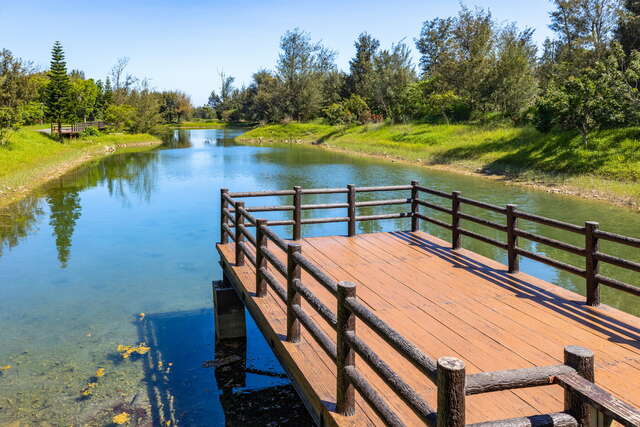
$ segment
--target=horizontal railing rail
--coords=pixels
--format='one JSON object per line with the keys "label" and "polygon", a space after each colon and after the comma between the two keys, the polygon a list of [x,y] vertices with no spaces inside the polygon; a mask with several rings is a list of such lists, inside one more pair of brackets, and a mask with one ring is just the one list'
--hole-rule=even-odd
{"label": "horizontal railing rail", "polygon": [[[598,230],[597,223],[587,222],[584,227],[518,211],[514,205],[502,207],[462,197],[459,192],[447,193],[413,183],[409,185],[381,187],[355,187],[324,189],[304,189],[297,187],[291,190],[229,193],[225,188],[221,192],[221,244],[234,240],[236,266],[243,266],[247,258],[256,270],[256,297],[266,297],[269,287],[287,307],[287,341],[300,342],[302,326],[337,366],[336,402],[338,413],[352,416],[356,411],[355,394],[356,390],[386,424],[403,425],[401,418],[355,364],[355,354],[426,424],[442,426],[464,426],[465,396],[507,390],[557,384],[565,389],[565,412],[542,416],[496,421],[481,425],[545,425],[551,419],[563,425],[587,425],[589,412],[593,409],[626,425],[636,425],[640,412],[593,384],[593,353],[580,347],[565,347],[565,364],[467,375],[462,361],[452,358],[433,359],[391,327],[357,299],[356,285],[346,282],[337,282],[303,254],[301,245],[282,239],[270,226],[293,225],[292,241],[301,240],[303,224],[348,222],[348,236],[356,235],[355,224],[359,221],[410,218],[412,231],[419,231],[420,220],[451,230],[453,249],[461,248],[461,235],[507,250],[510,272],[518,272],[518,257],[526,257],[587,278],[587,302],[593,306],[599,303],[599,283],[640,296],[640,288],[599,274],[598,263],[607,263],[635,272],[640,271],[640,264],[599,252],[598,239],[640,248],[640,240]],[[356,333],[356,319],[364,324],[438,387],[437,410],[433,409],[415,389]],[[526,231],[518,227],[518,218],[585,236],[585,248]],[[518,247],[518,237],[585,258],[585,269]],[[274,197],[293,196],[292,204],[248,207],[236,198]],[[302,195],[320,195],[324,194],[347,194],[347,203],[302,204]],[[410,197],[357,202],[356,193],[411,191]],[[304,272],[337,300],[335,313],[301,278]],[[410,212],[358,215],[356,209],[383,206],[395,206],[411,204]],[[506,243],[462,227],[460,221],[469,221],[505,234]],[[302,210],[346,209],[347,216],[323,218],[302,218]],[[505,216],[505,224],[462,212],[465,204]],[[255,219],[253,212],[293,212],[292,220]],[[421,206],[451,216],[450,224],[419,211]],[[452,201],[450,208],[420,198],[421,192]],[[302,298],[329,327],[322,327],[301,307]],[[334,340],[327,331],[335,332]]]}

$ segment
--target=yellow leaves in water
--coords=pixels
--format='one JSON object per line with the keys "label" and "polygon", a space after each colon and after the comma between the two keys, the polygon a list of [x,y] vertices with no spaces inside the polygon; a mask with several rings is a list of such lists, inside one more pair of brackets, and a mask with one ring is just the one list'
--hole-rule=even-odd
{"label": "yellow leaves in water", "polygon": [[0,372],[3,371],[7,371],[11,369],[12,367],[12,365],[3,365],[5,366],[0,366]]}
{"label": "yellow leaves in water", "polygon": [[89,397],[88,396],[92,395],[94,390],[97,385],[97,383],[95,382],[89,382],[81,392],[81,395]]}
{"label": "yellow leaves in water", "polygon": [[143,355],[150,351],[151,348],[145,345],[145,343],[141,343],[137,346],[117,345],[117,350],[121,355],[122,358],[125,359],[129,358],[132,354],[136,353],[140,355]]}
{"label": "yellow leaves in water", "polygon": [[112,420],[114,424],[120,425],[124,424],[130,421],[130,416],[127,412],[123,412],[113,416]]}
{"label": "yellow leaves in water", "polygon": [[145,316],[145,313],[144,312],[140,312],[138,316],[140,321],[144,320]]}
{"label": "yellow leaves in water", "polygon": [[100,368],[96,370],[95,376],[98,378],[99,378],[105,375],[105,370],[104,368]]}

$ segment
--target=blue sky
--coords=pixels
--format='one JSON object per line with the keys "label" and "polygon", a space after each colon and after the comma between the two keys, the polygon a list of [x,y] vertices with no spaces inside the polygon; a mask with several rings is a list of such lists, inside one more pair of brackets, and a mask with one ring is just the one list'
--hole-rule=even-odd
{"label": "blue sky", "polygon": [[[0,48],[8,48],[18,56],[29,59],[46,69],[53,40],[60,40],[65,48],[69,68],[83,69],[88,77],[103,78],[118,58],[125,56],[130,58],[129,72],[137,76],[149,78],[153,87],[160,89],[179,89],[188,93],[196,104],[205,103],[210,91],[218,86],[217,71],[221,69],[236,77],[238,84],[249,82],[252,73],[259,68],[273,68],[277,55],[280,36],[288,29],[299,27],[311,33],[312,37],[338,52],[337,63],[345,70],[353,53],[353,40],[364,30],[374,35],[385,47],[404,38],[412,45],[424,20],[457,14],[459,2],[446,0],[384,1],[380,0],[268,1],[245,0],[227,1],[184,0],[74,1],[25,0],[19,1],[0,0]],[[513,22],[536,29],[535,37],[539,44],[549,35],[548,14],[552,4],[546,0],[464,0],[465,5],[489,8],[499,22]]]}

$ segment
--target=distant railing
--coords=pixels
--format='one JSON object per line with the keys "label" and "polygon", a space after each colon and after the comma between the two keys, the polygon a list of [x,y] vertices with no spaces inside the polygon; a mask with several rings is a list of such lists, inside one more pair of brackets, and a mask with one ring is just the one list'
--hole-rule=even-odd
{"label": "distant railing", "polygon": [[51,134],[78,134],[82,132],[88,128],[92,127],[96,128],[100,130],[104,129],[110,125],[104,121],[91,121],[89,122],[80,122],[69,125],[62,125],[59,129],[56,123],[51,123]]}
{"label": "distant railing", "polygon": [[[639,288],[598,275],[598,260],[639,272],[637,263],[599,253],[597,242],[601,238],[637,247],[640,240],[598,230],[596,223],[589,222],[583,227],[518,211],[513,204],[504,208],[462,197],[459,192],[447,193],[413,183],[409,185],[381,187],[354,187],[327,189],[303,189],[295,186],[293,190],[234,193],[221,189],[221,244],[235,241],[235,261],[237,266],[244,266],[246,258],[256,267],[256,298],[265,297],[270,287],[287,306],[287,341],[299,342],[302,325],[337,366],[337,412],[352,416],[355,412],[355,390],[359,392],[386,424],[403,425],[403,421],[355,366],[355,354],[359,355],[394,392],[424,423],[435,426],[461,426],[465,424],[465,396],[498,391],[557,384],[565,388],[565,411],[542,416],[492,422],[491,425],[590,425],[590,408],[594,408],[607,420],[615,420],[626,425],[640,425],[640,412],[594,384],[593,353],[587,349],[571,346],[565,348],[564,365],[540,367],[466,375],[463,361],[453,358],[432,359],[356,299],[356,285],[348,282],[336,282],[302,254],[301,245],[283,240],[268,226],[289,225],[293,227],[293,241],[301,239],[303,224],[346,222],[348,236],[356,235],[356,222],[410,217],[412,231],[419,230],[419,219],[452,230],[452,248],[460,249],[462,234],[508,251],[509,272],[518,272],[518,258],[524,256],[585,277],[588,285],[588,304],[599,304],[598,284],[604,284],[639,295]],[[438,387],[436,411],[377,354],[356,333],[356,318],[365,324]],[[517,229],[517,219],[527,220],[585,235],[586,249]],[[586,257],[586,268],[582,269],[518,248],[518,236]],[[301,281],[303,269],[338,300],[336,314]],[[506,233],[508,242],[504,243],[460,227],[461,220],[468,220]],[[292,205],[246,207],[238,198],[254,198],[292,195]],[[461,212],[461,205],[470,205],[502,214],[506,217],[506,226]],[[409,198],[357,202],[357,193],[411,191]],[[376,215],[357,215],[357,208],[409,204],[411,211]],[[347,194],[347,203],[315,204],[302,204],[302,195]],[[347,208],[347,215],[339,217],[302,219],[302,211],[306,210]],[[337,334],[334,342],[301,307],[302,297]],[[292,219],[271,221],[255,218],[251,212],[292,211]],[[420,213],[419,206],[450,214],[451,224]],[[419,198],[422,192],[451,200],[451,209]],[[269,241],[285,254],[275,253]],[[278,275],[285,279],[286,285],[280,283]],[[255,236],[249,231],[253,226],[256,230]]]}

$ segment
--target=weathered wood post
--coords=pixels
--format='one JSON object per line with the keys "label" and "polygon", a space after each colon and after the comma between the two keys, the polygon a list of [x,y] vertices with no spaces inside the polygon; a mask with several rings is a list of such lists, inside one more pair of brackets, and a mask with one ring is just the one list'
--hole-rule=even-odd
{"label": "weathered wood post", "polygon": [[262,229],[267,225],[267,219],[257,219],[256,224],[256,297],[263,297],[267,295],[267,284],[262,273],[262,269],[267,269],[268,263],[266,258],[264,257],[263,250],[267,248],[268,241]]}
{"label": "weathered wood post", "polygon": [[301,306],[301,296],[297,291],[294,281],[301,279],[301,267],[294,259],[293,254],[301,252],[301,246],[298,244],[289,244],[287,247],[287,340],[294,343],[300,342],[300,323],[292,306]]}
{"label": "weathered wood post", "polygon": [[294,208],[293,215],[293,219],[294,223],[293,228],[293,236],[292,240],[301,240],[302,214],[301,209],[302,195],[300,186],[294,186],[293,189],[295,193],[293,197],[293,204]]}
{"label": "weathered wood post", "polygon": [[337,412],[343,415],[348,416],[355,414],[355,388],[348,379],[344,368],[355,366],[355,353],[349,344],[345,337],[347,332],[355,333],[356,316],[347,306],[345,300],[356,296],[356,285],[350,282],[338,282],[337,295],[337,357],[336,361],[337,369]]}
{"label": "weathered wood post", "polygon": [[508,204],[506,207],[507,221],[507,234],[508,256],[508,269],[509,273],[515,273],[519,271],[519,260],[517,252],[518,239],[516,234],[517,226],[516,205],[512,204]]}
{"label": "weathered wood post", "polygon": [[355,206],[356,200],[356,186],[350,183],[347,187],[348,191],[347,195],[348,201],[348,236],[352,237],[356,235],[356,204]]}
{"label": "weathered wood post", "polygon": [[244,234],[242,233],[241,226],[244,225],[244,215],[239,211],[244,208],[244,202],[236,202],[234,207],[235,209],[235,252],[236,266],[244,266],[244,253],[241,246],[244,239]]}
{"label": "weathered wood post", "polygon": [[[575,369],[579,375],[591,382],[595,382],[594,359],[594,355],[592,351],[578,346],[567,346],[564,350],[564,363],[569,366]],[[590,427],[590,416],[591,408],[587,403],[565,388],[564,394],[565,410],[574,416],[578,422],[578,425]]]}
{"label": "weathered wood post", "polygon": [[215,333],[216,341],[242,339],[246,339],[246,329],[244,307],[242,302],[235,291],[231,286],[221,280],[212,282],[214,313]]}
{"label": "weathered wood post", "polygon": [[599,263],[596,255],[599,249],[599,242],[596,233],[599,227],[599,223],[595,222],[585,222],[585,240],[586,262],[586,283],[587,305],[592,306],[598,306],[600,303],[600,296],[599,283],[597,279],[597,276],[599,272]]}
{"label": "weathered wood post", "polygon": [[459,191],[453,191],[452,194],[452,249],[460,249],[461,245],[460,238],[460,218],[459,214],[460,208],[460,202],[459,198],[462,192]]}
{"label": "weathered wood post", "polygon": [[437,360],[437,427],[463,427],[465,424],[465,383],[466,375],[464,362],[458,359],[450,357],[443,357]]}
{"label": "weathered wood post", "polygon": [[419,206],[417,202],[418,198],[418,192],[417,185],[419,185],[418,181],[413,180],[411,183],[412,187],[411,192],[411,210],[412,214],[411,221],[411,232],[415,232],[419,231],[419,219],[416,215],[419,211]]}
{"label": "weathered wood post", "polygon": [[228,219],[224,210],[228,208],[228,203],[225,196],[228,194],[229,190],[225,188],[221,188],[220,218],[220,237],[221,235],[220,242],[223,244],[227,244],[229,241],[229,237],[225,229],[224,225],[227,223]]}

